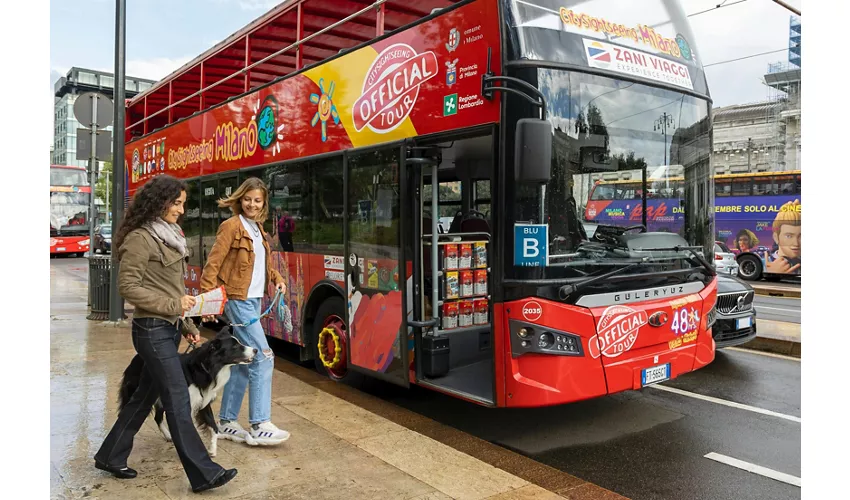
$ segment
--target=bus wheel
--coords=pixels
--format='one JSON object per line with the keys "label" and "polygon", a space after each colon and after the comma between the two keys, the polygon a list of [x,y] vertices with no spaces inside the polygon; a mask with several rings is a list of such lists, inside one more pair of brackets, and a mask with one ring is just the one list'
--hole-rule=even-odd
{"label": "bus wheel", "polygon": [[738,259],[739,267],[739,274],[741,278],[750,281],[755,281],[761,278],[763,270],[763,266],[761,260],[757,257],[753,255],[743,255]]}
{"label": "bus wheel", "polygon": [[344,319],[344,307],[342,297],[335,296],[327,299],[320,306],[317,312],[314,324],[314,330],[311,340],[315,365],[318,372],[326,375],[334,381],[342,381],[348,374],[348,370],[346,353],[347,331]]}

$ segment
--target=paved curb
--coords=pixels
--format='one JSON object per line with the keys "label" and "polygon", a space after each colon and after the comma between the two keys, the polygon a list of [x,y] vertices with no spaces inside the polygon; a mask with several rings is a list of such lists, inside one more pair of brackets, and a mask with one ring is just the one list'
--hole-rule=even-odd
{"label": "paved curb", "polygon": [[760,284],[754,284],[750,283],[754,289],[756,294],[759,295],[776,297],[797,298],[801,298],[801,288],[788,288],[784,287]]}
{"label": "paved curb", "polygon": [[749,342],[738,347],[801,358],[801,324],[757,319],[757,334],[756,338]]}
{"label": "paved curb", "polygon": [[[276,356],[275,368],[309,385],[373,413],[404,427],[520,478],[563,498],[574,500],[628,500],[628,498],[515,452],[438,422],[422,415],[371,395],[351,386],[333,381],[311,369]],[[209,329],[201,328],[202,335],[208,339],[214,335]],[[514,498],[506,494],[504,498]]]}

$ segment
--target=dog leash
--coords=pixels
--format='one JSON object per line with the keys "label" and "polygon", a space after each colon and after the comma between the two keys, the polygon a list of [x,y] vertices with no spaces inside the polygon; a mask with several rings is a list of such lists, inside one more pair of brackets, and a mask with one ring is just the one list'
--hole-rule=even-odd
{"label": "dog leash", "polygon": [[263,318],[267,317],[273,309],[277,306],[279,307],[282,296],[280,290],[276,290],[275,295],[268,307],[260,316],[261,317],[251,319],[248,323],[230,323],[229,321],[225,321],[229,326],[234,327],[247,327],[259,321]]}

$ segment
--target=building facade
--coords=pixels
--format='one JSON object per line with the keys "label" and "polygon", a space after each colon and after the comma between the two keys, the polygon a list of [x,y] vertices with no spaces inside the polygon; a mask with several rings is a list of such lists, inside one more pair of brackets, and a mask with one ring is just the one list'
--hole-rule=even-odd
{"label": "building facade", "polygon": [[[114,74],[81,68],[72,67],[65,76],[56,81],[54,85],[54,138],[51,156],[51,164],[88,166],[87,160],[76,160],[76,147],[77,129],[82,127],[74,116],[74,104],[78,96],[87,92],[99,92],[113,99],[114,83]],[[126,76],[126,98],[130,98],[151,87],[155,81]]]}

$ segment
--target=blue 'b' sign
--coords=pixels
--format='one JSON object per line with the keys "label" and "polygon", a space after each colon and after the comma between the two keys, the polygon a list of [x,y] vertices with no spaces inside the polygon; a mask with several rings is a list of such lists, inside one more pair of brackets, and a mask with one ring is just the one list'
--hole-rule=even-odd
{"label": "blue 'b' sign", "polygon": [[515,224],[514,239],[515,239],[514,250],[514,265],[525,267],[539,267],[548,265],[548,224],[537,225],[529,224]]}

